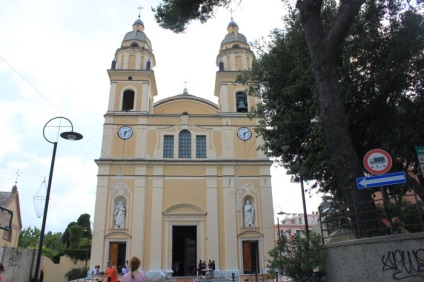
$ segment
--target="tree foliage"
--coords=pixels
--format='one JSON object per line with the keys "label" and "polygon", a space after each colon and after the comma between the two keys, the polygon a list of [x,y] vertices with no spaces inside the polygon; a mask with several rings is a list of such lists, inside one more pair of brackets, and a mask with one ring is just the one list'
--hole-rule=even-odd
{"label": "tree foliage", "polygon": [[[53,233],[50,231],[45,234],[44,236],[42,254],[54,260],[58,253],[62,252],[65,248],[65,246],[62,242],[61,237],[62,233]],[[24,248],[37,249],[39,248],[39,241],[41,233],[40,229],[36,227],[33,228],[29,227],[21,231],[19,235],[18,247]]]}
{"label": "tree foliage", "polygon": [[322,265],[325,253],[321,244],[321,236],[317,233],[313,232],[309,234],[309,240],[306,239],[304,231],[301,231],[302,236],[298,235],[287,237],[284,235],[280,237],[275,247],[268,252],[270,258],[267,262],[268,272],[272,273],[281,272],[297,281],[305,281],[304,278],[312,276],[314,270]]}
{"label": "tree foliage", "polygon": [[70,228],[75,225],[78,225],[81,229],[82,231],[81,238],[87,238],[91,239],[92,237],[92,233],[90,217],[92,217],[88,214],[81,214],[77,220],[76,222],[70,222],[67,227],[63,234],[62,238],[62,242],[69,248],[71,247],[71,235]]}
{"label": "tree foliage", "polygon": [[70,238],[69,236],[70,245],[70,249],[79,249],[80,247],[80,241],[82,237],[83,233],[83,229],[80,225],[76,224],[69,226]]}
{"label": "tree foliage", "polygon": [[18,247],[23,248],[37,249],[39,244],[39,240],[41,232],[37,227],[31,228],[32,227],[28,227],[24,229],[19,233],[18,246]]}
{"label": "tree foliage", "polygon": [[62,242],[62,234],[61,232],[53,233],[50,231],[46,233],[43,241],[44,247],[49,249],[56,253],[58,253],[64,251],[66,247],[65,246]]}
{"label": "tree foliage", "polygon": [[[422,105],[423,63],[424,32],[422,16],[411,10],[402,11],[399,6],[390,6],[384,1],[376,1],[367,4],[353,25],[339,52],[338,63],[341,79],[343,103],[346,109],[348,125],[358,159],[362,158],[368,150],[375,148],[384,148],[392,154],[395,162],[393,171],[408,170],[417,171],[417,162],[414,145],[424,143],[424,130],[419,124],[424,112]],[[292,9],[285,18],[286,30],[277,30],[272,33],[267,46],[259,46],[259,57],[251,71],[243,74],[241,81],[250,83],[250,92],[259,95],[263,101],[254,109],[253,114],[261,118],[258,132],[265,140],[263,150],[273,157],[281,157],[281,164],[292,174],[301,173],[305,179],[317,181],[314,186],[340,195],[335,177],[336,170],[330,159],[328,148],[321,126],[310,122],[319,112],[317,92],[313,79],[307,47],[299,20],[299,12]],[[334,3],[328,2],[322,12],[324,22],[330,22],[336,11]]]}
{"label": "tree foliage", "polygon": [[212,17],[215,7],[227,7],[231,0],[198,0],[192,1],[188,0],[164,0],[154,9],[152,9],[155,13],[156,20],[162,28],[170,29],[177,33],[183,32],[186,28],[188,23],[195,19],[199,19],[203,23]]}

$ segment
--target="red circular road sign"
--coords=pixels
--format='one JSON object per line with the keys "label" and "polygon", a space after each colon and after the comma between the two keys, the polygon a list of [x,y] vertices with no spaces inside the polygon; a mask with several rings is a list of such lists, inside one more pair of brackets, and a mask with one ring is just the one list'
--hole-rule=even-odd
{"label": "red circular road sign", "polygon": [[370,173],[375,174],[383,174],[387,172],[391,169],[392,165],[392,159],[390,155],[385,151],[381,149],[373,149],[373,150],[368,151],[363,160],[363,163],[365,167]]}

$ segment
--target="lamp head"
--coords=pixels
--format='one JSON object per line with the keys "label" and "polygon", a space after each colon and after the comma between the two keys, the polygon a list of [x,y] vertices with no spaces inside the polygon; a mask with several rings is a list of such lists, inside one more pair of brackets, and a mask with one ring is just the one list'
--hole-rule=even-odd
{"label": "lamp head", "polygon": [[75,141],[83,139],[83,135],[79,133],[72,131],[68,132],[63,132],[59,135],[63,138],[67,140]]}

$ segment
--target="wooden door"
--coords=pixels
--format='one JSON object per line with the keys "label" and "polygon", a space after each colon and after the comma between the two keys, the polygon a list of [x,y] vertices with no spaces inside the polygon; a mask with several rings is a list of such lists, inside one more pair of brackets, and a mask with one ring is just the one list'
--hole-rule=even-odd
{"label": "wooden door", "polygon": [[258,250],[258,241],[244,241],[242,242],[243,262],[243,266],[244,274],[246,274],[259,273],[259,269]]}

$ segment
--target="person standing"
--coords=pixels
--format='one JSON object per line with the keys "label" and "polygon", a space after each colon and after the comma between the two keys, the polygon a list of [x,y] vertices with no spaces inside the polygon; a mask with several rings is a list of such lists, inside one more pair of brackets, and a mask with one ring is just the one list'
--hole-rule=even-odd
{"label": "person standing", "polygon": [[0,282],[3,281],[3,274],[5,270],[4,267],[2,263],[0,263]]}
{"label": "person standing", "polygon": [[129,265],[130,271],[123,276],[121,282],[147,282],[147,278],[144,273],[139,270],[138,270],[141,264],[141,260],[137,257],[132,257]]}
{"label": "person standing", "polygon": [[214,278],[215,265],[215,261],[213,260],[211,264],[211,268],[210,266],[211,272],[211,278]]}
{"label": "person standing", "polygon": [[118,282],[118,276],[116,267],[111,264],[113,263],[109,260],[107,264],[106,270],[105,271],[105,275],[102,280],[103,282],[104,277],[107,277],[107,282]]}
{"label": "person standing", "polygon": [[197,271],[198,276],[201,276],[201,272],[202,268],[203,265],[202,260],[199,260]]}

